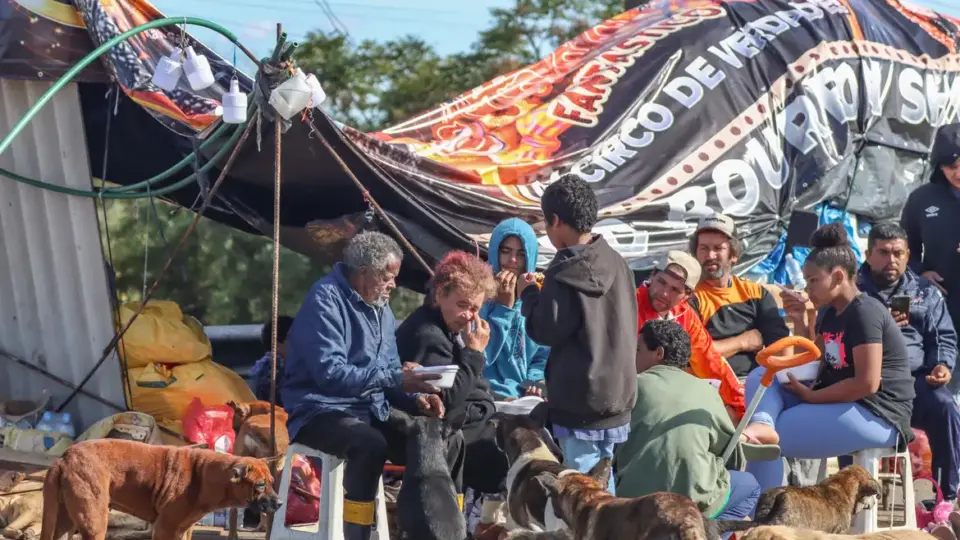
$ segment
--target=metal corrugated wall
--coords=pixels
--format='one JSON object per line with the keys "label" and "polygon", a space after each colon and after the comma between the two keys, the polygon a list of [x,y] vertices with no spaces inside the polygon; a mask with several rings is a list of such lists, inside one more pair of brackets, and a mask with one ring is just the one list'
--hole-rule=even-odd
{"label": "metal corrugated wall", "polygon": [[[111,310],[103,260],[99,245],[94,200],[64,195],[21,184],[0,176],[0,350],[40,366],[76,385],[93,366],[112,337]],[[0,167],[25,176],[73,188],[90,189],[90,173],[77,85],[67,85],[46,106],[0,158]],[[47,391],[58,405],[70,391],[63,386],[6,359],[0,353],[0,399],[32,399]],[[0,79],[0,133],[6,134],[48,87],[50,83]],[[118,359],[109,358],[84,388],[122,407],[124,403]],[[74,414],[78,430],[115,411],[81,394],[66,409]]]}

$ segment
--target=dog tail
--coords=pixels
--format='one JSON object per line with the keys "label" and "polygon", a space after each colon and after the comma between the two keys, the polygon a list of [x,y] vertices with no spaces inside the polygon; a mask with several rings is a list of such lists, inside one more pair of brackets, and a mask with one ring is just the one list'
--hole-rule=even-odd
{"label": "dog tail", "polygon": [[62,462],[58,460],[49,469],[43,484],[43,505],[40,540],[60,540],[70,527],[70,519],[66,512],[61,496]]}

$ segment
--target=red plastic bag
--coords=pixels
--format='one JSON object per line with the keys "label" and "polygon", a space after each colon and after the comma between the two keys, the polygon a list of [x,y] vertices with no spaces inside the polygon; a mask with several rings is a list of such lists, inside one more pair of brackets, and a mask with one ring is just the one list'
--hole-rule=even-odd
{"label": "red plastic bag", "polygon": [[932,479],[932,452],[927,434],[923,430],[913,429],[915,436],[915,440],[908,445],[914,478],[928,477]]}
{"label": "red plastic bag", "polygon": [[290,489],[285,498],[286,503],[285,524],[291,526],[313,524],[319,522],[319,510],[321,491],[321,463],[319,459],[315,460],[308,459],[301,455],[296,455],[292,464]]}
{"label": "red plastic bag", "polygon": [[194,398],[188,407],[183,419],[183,432],[185,437],[192,442],[197,444],[204,443],[210,449],[224,453],[232,453],[236,435],[233,429],[234,412],[232,408],[225,405],[205,407],[199,398]]}

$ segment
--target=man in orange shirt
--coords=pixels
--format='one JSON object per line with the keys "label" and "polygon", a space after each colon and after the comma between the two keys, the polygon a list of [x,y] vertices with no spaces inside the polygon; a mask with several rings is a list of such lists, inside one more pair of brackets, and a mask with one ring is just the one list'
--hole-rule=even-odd
{"label": "man in orange shirt", "polygon": [[697,311],[686,302],[701,279],[701,265],[692,255],[681,251],[669,251],[664,260],[660,262],[649,280],[637,289],[638,311],[638,332],[646,321],[658,318],[672,320],[680,324],[690,336],[692,353],[689,370],[700,379],[714,379],[719,381],[719,392],[734,422],[738,422],[745,411],[744,390],[736,375],[723,357],[717,352],[712,339],[705,329]]}

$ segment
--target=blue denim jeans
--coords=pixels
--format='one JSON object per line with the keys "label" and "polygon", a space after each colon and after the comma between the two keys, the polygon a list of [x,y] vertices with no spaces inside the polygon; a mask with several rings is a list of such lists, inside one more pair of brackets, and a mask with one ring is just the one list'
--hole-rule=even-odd
{"label": "blue denim jeans", "polygon": [[761,492],[759,484],[751,473],[738,471],[728,471],[730,476],[730,492],[726,505],[716,517],[716,519],[729,520],[742,520],[747,517],[752,517]]}
{"label": "blue denim jeans", "polygon": [[[892,447],[897,443],[898,431],[887,422],[856,403],[811,404],[802,402],[796,395],[781,386],[776,378],[764,394],[750,422],[763,423],[774,427],[779,435],[782,456],[798,458],[825,458],[841,456],[869,448]],[[783,459],[773,461],[748,463],[747,471],[753,474],[763,491],[783,484]],[[760,386],[760,379],[765,370],[757,367],[748,377],[746,384],[746,403],[750,402]]]}
{"label": "blue denim jeans", "polygon": [[[581,440],[571,436],[559,438],[558,442],[565,459],[565,465],[582,473],[586,474],[604,457],[613,457],[615,443],[607,441],[589,441]],[[608,485],[608,490],[611,494],[615,494],[614,479],[615,474],[611,474]]]}

